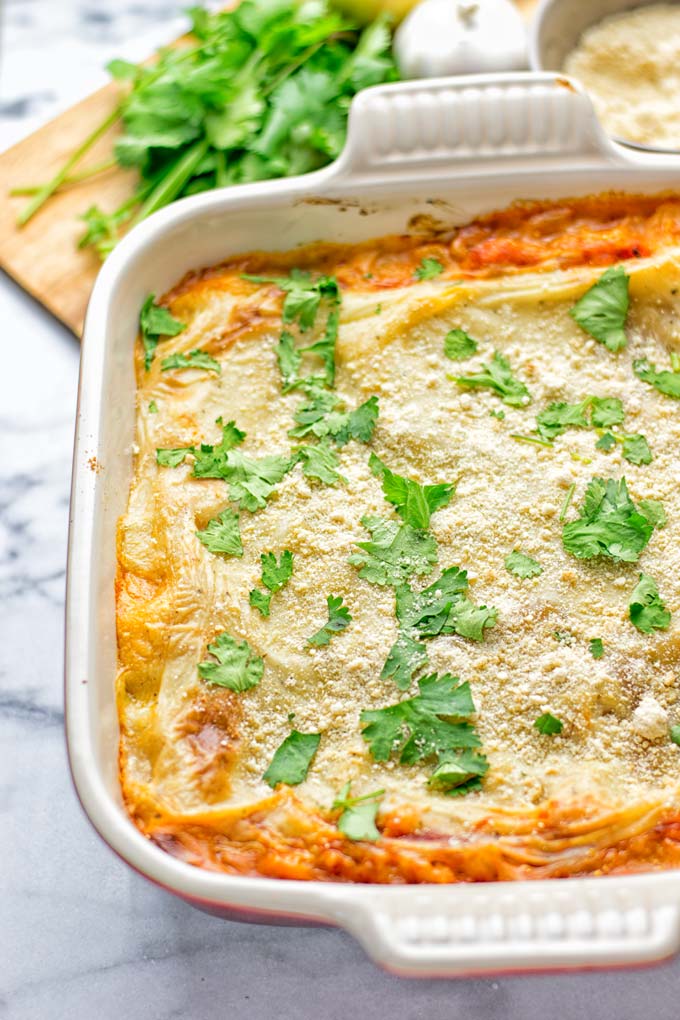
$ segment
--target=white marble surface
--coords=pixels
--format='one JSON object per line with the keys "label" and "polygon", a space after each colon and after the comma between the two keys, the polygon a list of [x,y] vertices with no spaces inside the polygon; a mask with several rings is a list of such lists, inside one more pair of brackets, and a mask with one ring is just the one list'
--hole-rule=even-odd
{"label": "white marble surface", "polygon": [[[0,868],[0,1017],[4,1020],[206,1020],[217,1017],[344,1020],[348,1013],[364,1020],[552,1020],[639,1020],[676,1020],[680,1013],[680,960],[651,969],[592,974],[457,981],[406,981],[378,972],[349,937],[333,930],[271,928],[228,923],[200,914],[147,884],[113,856],[89,827],[75,799],[67,772],[62,725],[62,619],[70,459],[79,352],[76,341],[9,280],[0,276],[2,351],[0,378]],[[144,44],[147,37],[165,38],[170,20],[184,4],[179,0],[5,0],[1,63],[0,148],[5,146],[101,81],[101,64],[110,57]]]}

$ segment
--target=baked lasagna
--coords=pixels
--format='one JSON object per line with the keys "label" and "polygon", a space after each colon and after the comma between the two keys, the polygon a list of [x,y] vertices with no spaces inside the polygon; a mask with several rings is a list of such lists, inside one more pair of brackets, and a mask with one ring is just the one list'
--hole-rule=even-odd
{"label": "baked lasagna", "polygon": [[284,254],[253,253],[189,275],[161,299],[144,302],[136,351],[138,398],[134,471],[127,510],[119,524],[117,598],[121,785],[129,814],[147,839],[191,865],[233,874],[370,883],[452,882],[617,873],[671,867],[680,863],[680,319],[680,198],[608,194],[556,203],[522,203],[448,231],[386,238],[354,246],[315,245]]}

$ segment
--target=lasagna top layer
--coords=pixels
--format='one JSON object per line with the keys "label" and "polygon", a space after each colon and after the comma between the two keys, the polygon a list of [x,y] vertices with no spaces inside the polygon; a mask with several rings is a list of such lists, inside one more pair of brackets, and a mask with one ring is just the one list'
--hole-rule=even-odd
{"label": "lasagna top layer", "polygon": [[678,857],[680,760],[679,656],[680,554],[678,317],[680,199],[609,195],[556,204],[522,204],[446,234],[389,238],[354,247],[316,246],[285,255],[251,254],[187,277],[163,300],[172,317],[146,309],[146,348],[137,347],[138,409],[134,479],[119,533],[118,616],[122,786],[128,809],[142,831],[166,850],[198,866],[245,874],[376,882],[447,881],[593,873],[672,866]]}

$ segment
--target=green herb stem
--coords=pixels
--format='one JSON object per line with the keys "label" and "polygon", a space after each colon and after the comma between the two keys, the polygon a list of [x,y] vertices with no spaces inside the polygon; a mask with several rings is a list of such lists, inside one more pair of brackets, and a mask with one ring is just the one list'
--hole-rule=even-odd
{"label": "green herb stem", "polygon": [[134,226],[153,213],[171,202],[176,198],[192,175],[196,167],[206,154],[209,144],[207,140],[203,138],[193,146],[179,159],[168,173],[158,184],[147,198],[135,217],[132,224]]}
{"label": "green herb stem", "polygon": [[552,448],[554,444],[550,441],[542,439],[537,437],[525,436],[517,434],[511,434],[511,438],[517,441],[539,445]]}
{"label": "green herb stem", "polygon": [[573,497],[575,490],[575,483],[572,483],[569,488],[565,497],[562,508],[559,518],[560,522],[564,520],[568,509]]}
{"label": "green herb stem", "polygon": [[103,135],[117,122],[121,115],[121,107],[119,104],[83,142],[74,152],[50,181],[41,187],[17,218],[17,224],[21,227],[25,226],[44,204],[64,183],[71,171],[98,140]]}
{"label": "green herb stem", "polygon": [[[67,176],[56,191],[60,191],[67,187],[78,184],[95,176],[105,172],[118,166],[116,159],[110,159],[94,165],[78,172]],[[9,193],[11,197],[20,197],[36,195],[47,185],[39,184],[37,185],[20,186],[10,189]]]}

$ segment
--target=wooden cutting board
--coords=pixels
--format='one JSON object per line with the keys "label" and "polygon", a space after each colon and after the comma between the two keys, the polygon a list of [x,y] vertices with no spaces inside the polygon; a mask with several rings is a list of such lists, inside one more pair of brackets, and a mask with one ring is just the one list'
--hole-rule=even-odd
{"label": "wooden cutting board", "polygon": [[[11,188],[41,183],[51,179],[75,149],[114,109],[119,97],[119,86],[110,84],[89,96],[4,153],[0,159],[0,267],[77,335],[81,336],[87,302],[101,262],[92,250],[81,251],[76,246],[85,226],[77,219],[93,203],[108,211],[117,208],[132,191],[136,180],[136,173],[116,168],[59,192],[20,230],[15,223],[17,215],[28,201],[25,197],[6,197]],[[115,132],[113,128],[98,141],[77,169],[85,169],[110,159]],[[526,17],[533,10],[536,0],[516,0]]]}

